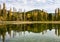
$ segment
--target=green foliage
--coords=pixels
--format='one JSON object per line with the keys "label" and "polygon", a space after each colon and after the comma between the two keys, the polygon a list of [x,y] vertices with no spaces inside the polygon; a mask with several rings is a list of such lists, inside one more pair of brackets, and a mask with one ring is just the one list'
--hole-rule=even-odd
{"label": "green foliage", "polygon": [[[58,20],[59,22],[60,20],[60,16],[56,17],[58,18],[56,19],[55,15],[52,14],[54,13],[48,13],[38,9],[34,9],[36,10],[29,11],[24,13],[25,12],[18,13],[20,12],[13,12],[10,10],[11,11],[7,11],[8,13],[5,12],[5,14],[2,13],[4,13],[2,9],[0,14],[3,14],[3,15],[0,16],[0,20],[3,21],[3,20],[10,21],[24,21],[25,18],[25,21],[51,21]],[[21,15],[22,13],[22,17]],[[11,14],[12,14],[12,15],[11,16]],[[24,14],[25,14],[25,15],[24,16]],[[2,18],[1,19],[1,17],[2,17]]]}

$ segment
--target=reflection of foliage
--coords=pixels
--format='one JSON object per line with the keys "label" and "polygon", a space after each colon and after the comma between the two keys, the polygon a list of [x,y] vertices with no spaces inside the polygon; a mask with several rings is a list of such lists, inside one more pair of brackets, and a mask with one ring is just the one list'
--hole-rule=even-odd
{"label": "reflection of foliage", "polygon": [[[12,30],[16,32],[19,32],[24,31],[22,32],[27,31],[37,33],[42,33],[40,32],[44,33],[44,31],[49,30],[47,29],[52,30],[54,26],[56,29],[59,29],[58,32],[59,33],[60,33],[60,29],[59,30],[60,27],[60,25],[47,24],[24,24],[26,25],[22,24],[20,25],[1,25],[0,28],[0,35],[5,35],[7,31],[11,36],[11,32]],[[58,28],[56,28],[57,25]],[[53,26],[53,27],[52,28],[52,26]]]}

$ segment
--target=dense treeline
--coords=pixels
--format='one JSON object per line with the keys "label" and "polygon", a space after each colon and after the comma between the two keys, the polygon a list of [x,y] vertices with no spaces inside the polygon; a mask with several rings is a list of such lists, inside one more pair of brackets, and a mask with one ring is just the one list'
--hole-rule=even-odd
{"label": "dense treeline", "polygon": [[[60,19],[60,14],[59,16],[60,12],[60,9],[59,8],[55,10],[55,13],[47,13],[46,11],[37,9],[31,11],[25,12],[26,11],[22,12],[18,12],[14,11],[17,9],[13,8],[13,12],[11,8],[9,9],[11,10],[6,10],[5,5],[5,3],[3,3],[3,8],[2,10],[0,5],[0,20],[3,21],[59,21]],[[58,11],[58,12],[57,13],[57,11]]]}

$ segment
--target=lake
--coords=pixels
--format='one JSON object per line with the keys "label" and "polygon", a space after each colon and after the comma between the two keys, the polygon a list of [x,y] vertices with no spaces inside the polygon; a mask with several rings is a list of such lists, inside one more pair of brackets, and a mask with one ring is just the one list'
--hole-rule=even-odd
{"label": "lake", "polygon": [[1,25],[0,26],[0,42],[60,42],[60,24],[3,24]]}

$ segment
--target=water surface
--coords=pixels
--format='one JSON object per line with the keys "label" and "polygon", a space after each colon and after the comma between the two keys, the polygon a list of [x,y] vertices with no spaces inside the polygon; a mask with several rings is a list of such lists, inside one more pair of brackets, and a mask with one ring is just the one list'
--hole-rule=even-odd
{"label": "water surface", "polygon": [[9,25],[0,25],[0,42],[60,42],[60,24],[19,24],[21,25],[17,24],[15,25],[11,24]]}

